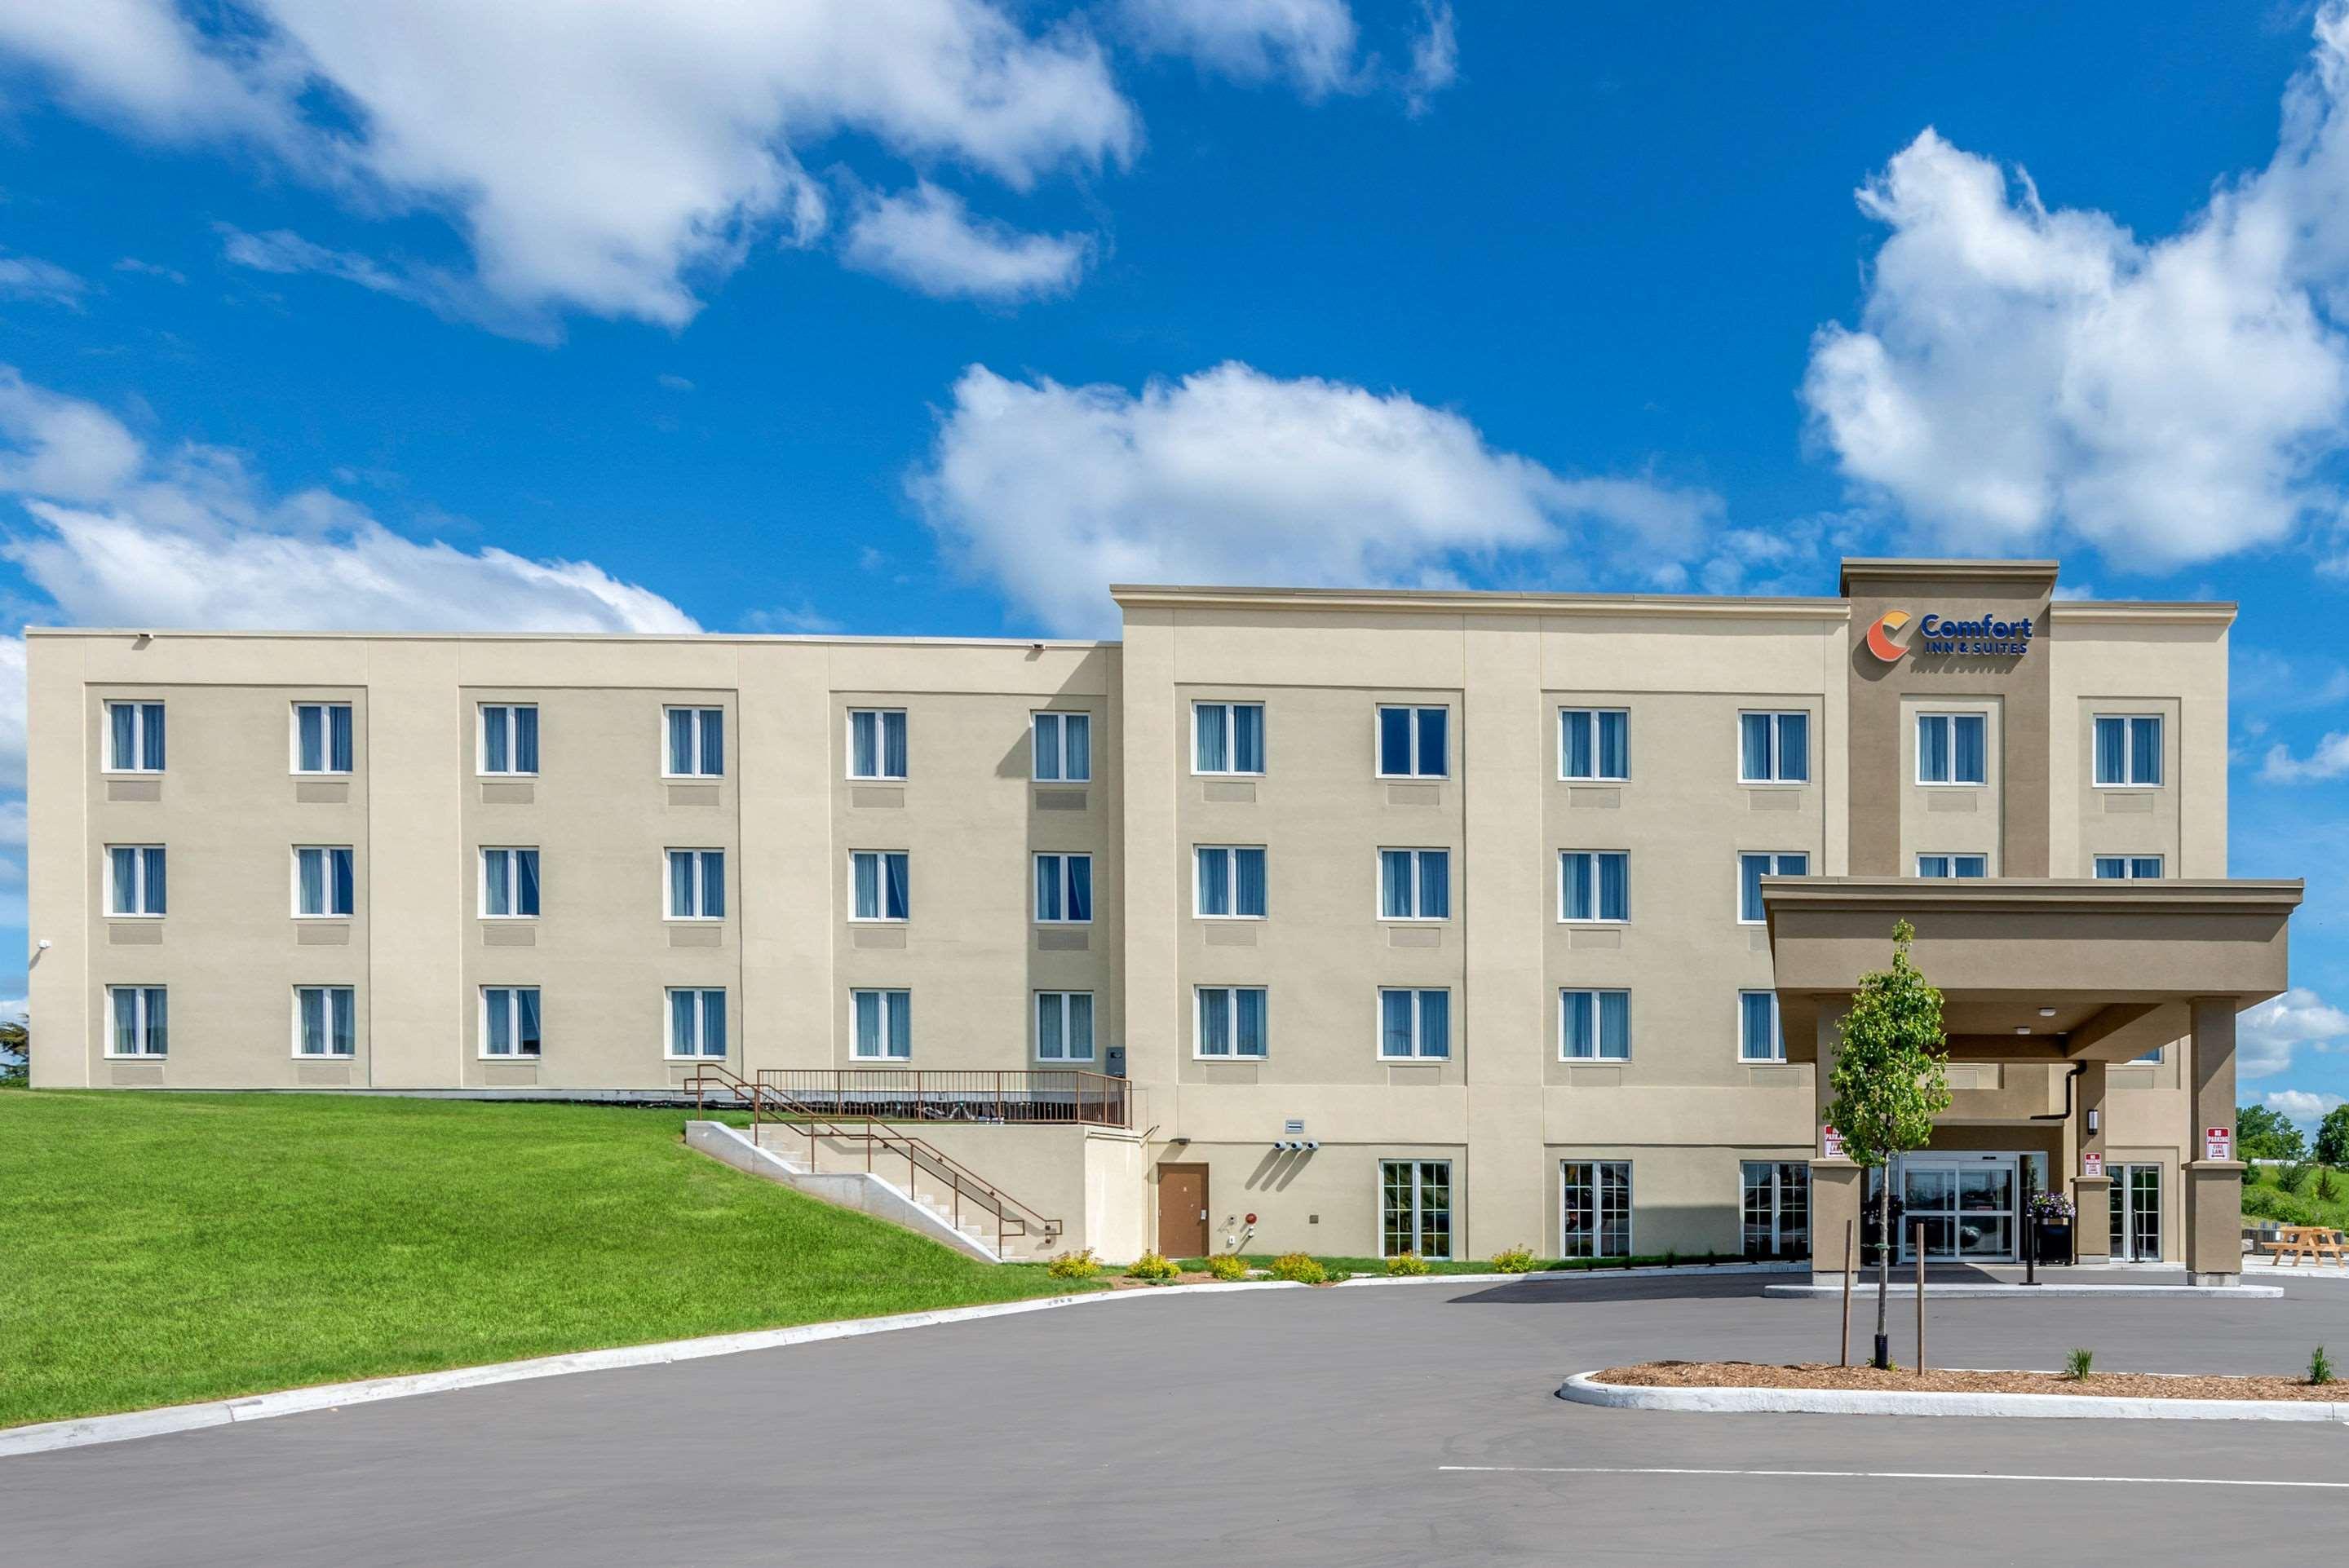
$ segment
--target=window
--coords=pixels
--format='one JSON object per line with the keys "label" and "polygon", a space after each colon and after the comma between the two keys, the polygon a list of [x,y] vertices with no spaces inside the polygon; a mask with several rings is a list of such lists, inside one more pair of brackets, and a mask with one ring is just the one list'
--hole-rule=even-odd
{"label": "window", "polygon": [[1609,1257],[1631,1255],[1631,1163],[1628,1161],[1561,1161],[1562,1210],[1561,1220],[1561,1255],[1568,1257]]}
{"label": "window", "polygon": [[1380,1009],[1379,1056],[1384,1059],[1442,1059],[1449,1057],[1449,991],[1444,989],[1381,988],[1379,993]]}
{"label": "window", "polygon": [[1200,918],[1264,918],[1267,912],[1267,851],[1260,847],[1202,846],[1195,847],[1195,912]]}
{"label": "window", "polygon": [[1090,715],[1075,713],[1040,712],[1032,715],[1032,778],[1038,781],[1064,782],[1085,782],[1091,779]]}
{"label": "window", "polygon": [[[542,1052],[540,989],[534,986],[487,986],[482,988],[483,1012],[481,1055],[489,1057],[539,1057]],[[719,1000],[720,1053],[723,1037],[723,992],[711,992]],[[696,995],[689,992],[671,992],[673,1006],[675,997]],[[688,1054],[676,1051],[673,1041],[671,1054]]]}
{"label": "window", "polygon": [[853,851],[852,856],[852,920],[903,922],[909,918],[909,855],[903,851]]}
{"label": "window", "polygon": [[671,777],[721,777],[724,771],[724,711],[715,707],[668,707],[664,710],[666,717],[665,775]]}
{"label": "window", "polygon": [[106,704],[109,736],[108,770],[124,772],[159,772],[163,770],[165,757],[165,706],[158,702],[109,702]]}
{"label": "window", "polygon": [[2159,716],[2098,716],[2094,718],[2095,760],[2095,783],[2099,786],[2158,786],[2161,782],[2162,746],[2162,721]]}
{"label": "window", "polygon": [[1765,913],[1760,882],[1763,877],[1772,875],[1797,876],[1807,875],[1807,853],[1764,852],[1740,854],[1740,887],[1739,921],[1747,923],[1760,923],[1765,920]]}
{"label": "window", "polygon": [[295,1053],[297,1057],[353,1057],[355,1050],[355,991],[349,986],[299,986],[295,988]]}
{"label": "window", "polygon": [[535,776],[539,770],[539,714],[535,705],[481,705],[479,771],[484,775]]}
{"label": "window", "polygon": [[1740,716],[1740,780],[1746,783],[1797,783],[1808,781],[1808,714],[1805,712],[1743,712]]}
{"label": "window", "polygon": [[673,988],[668,990],[667,1055],[672,1057],[723,1057],[727,1053],[727,992],[720,988]]}
{"label": "window", "polygon": [[668,918],[674,920],[718,920],[726,916],[724,856],[722,850],[668,850]]}
{"label": "window", "polygon": [[1921,854],[1917,857],[1917,876],[1927,879],[1982,879],[1987,877],[1987,856],[1981,854]]}
{"label": "window", "polygon": [[1378,707],[1378,775],[1381,777],[1442,778],[1447,775],[1447,749],[1448,707]]}
{"label": "window", "polygon": [[1381,1161],[1381,1256],[1392,1257],[1409,1252],[1429,1260],[1449,1260],[1452,1234],[1450,1162],[1440,1161]]}
{"label": "window", "polygon": [[2098,856],[2094,858],[2094,877],[2098,880],[2158,880],[2163,874],[2163,858],[2159,856]]}
{"label": "window", "polygon": [[1386,920],[1444,920],[1449,918],[1449,851],[1442,849],[1380,851],[1381,918]]}
{"label": "window", "polygon": [[1094,1058],[1094,1012],[1092,994],[1086,992],[1040,992],[1036,994],[1036,1054],[1038,1060],[1060,1062],[1092,1062]]}
{"label": "window", "polygon": [[535,918],[541,913],[539,852],[535,848],[483,848],[481,912],[488,918]]}
{"label": "window", "polygon": [[354,851],[349,847],[304,846],[295,849],[295,913],[297,917],[348,917],[355,912]]}
{"label": "window", "polygon": [[1799,1259],[1808,1255],[1810,1169],[1806,1161],[1741,1161],[1744,1255],[1750,1260]]}
{"label": "window", "polygon": [[1599,990],[1568,988],[1560,990],[1561,1059],[1617,1061],[1628,1059],[1630,1053],[1630,993],[1625,990]]}
{"label": "window", "polygon": [[910,991],[902,989],[863,989],[852,991],[853,1026],[852,1057],[860,1059],[905,1059],[910,1057]]}
{"label": "window", "polygon": [[1781,1029],[1777,998],[1774,991],[1748,990],[1740,992],[1740,1060],[1746,1062],[1783,1062],[1785,1058],[1785,1042]]}
{"label": "window", "polygon": [[1628,922],[1628,852],[1619,851],[1562,851],[1560,860],[1560,920],[1564,922]]}
{"label": "window", "polygon": [[1194,704],[1194,773],[1260,775],[1265,771],[1263,705],[1256,703],[1205,702]]}
{"label": "window", "polygon": [[1622,780],[1628,779],[1628,709],[1560,709],[1560,778],[1572,780]]}
{"label": "window", "polygon": [[107,1055],[118,1057],[163,1057],[168,1050],[168,1013],[166,987],[119,985],[109,987],[109,1044]]}
{"label": "window", "polygon": [[294,772],[306,774],[347,774],[352,771],[352,707],[346,703],[297,703],[294,705]]}
{"label": "window", "polygon": [[107,913],[115,916],[162,916],[166,912],[166,874],[165,850],[160,846],[109,846],[107,851],[109,865]]}
{"label": "window", "polygon": [[850,775],[851,779],[902,780],[907,777],[907,736],[906,715],[903,709],[862,709],[850,711]]}
{"label": "window", "polygon": [[1092,858],[1090,854],[1040,853],[1035,856],[1036,921],[1042,923],[1080,923],[1091,922],[1092,907]]}
{"label": "window", "polygon": [[1262,1059],[1267,1054],[1267,993],[1263,987],[1234,987],[1199,986],[1195,993],[1196,1029],[1195,1055],[1204,1057],[1236,1057]]}
{"label": "window", "polygon": [[1917,724],[1917,776],[1920,785],[1982,785],[1986,779],[1986,715],[1975,714],[1920,714]]}

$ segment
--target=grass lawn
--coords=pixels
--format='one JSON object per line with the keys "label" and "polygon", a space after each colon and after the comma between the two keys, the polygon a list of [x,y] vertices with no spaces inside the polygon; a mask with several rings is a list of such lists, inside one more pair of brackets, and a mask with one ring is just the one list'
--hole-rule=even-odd
{"label": "grass lawn", "polygon": [[[1744,1258],[1723,1255],[1709,1259],[1700,1255],[1657,1254],[1620,1258],[1590,1259],[1585,1258],[1537,1260],[1533,1272],[1580,1272],[1666,1265],[1696,1266],[1709,1263],[1744,1263]],[[1385,1276],[1388,1260],[1371,1257],[1311,1254],[1330,1273]],[[1432,1274],[1485,1274],[1496,1272],[1489,1259],[1427,1260],[1427,1272]],[[1243,1260],[1254,1267],[1268,1267],[1275,1260],[1274,1254],[1242,1254]],[[1206,1258],[1178,1260],[1188,1273],[1206,1269]]]}
{"label": "grass lawn", "polygon": [[1063,1293],[1039,1265],[987,1265],[862,1215],[823,1205],[688,1151],[680,1141],[683,1113],[602,1107],[268,1095],[8,1090],[0,1098],[0,1426],[590,1348]]}
{"label": "grass lawn", "polygon": [[[2246,1224],[2269,1220],[2292,1224],[2325,1225],[2349,1231],[2349,1171],[2310,1164],[2302,1173],[2296,1192],[2282,1186],[2288,1167],[2257,1167],[2246,1172],[2242,1206]],[[2320,1190],[2330,1188],[2331,1197],[2320,1196]]]}

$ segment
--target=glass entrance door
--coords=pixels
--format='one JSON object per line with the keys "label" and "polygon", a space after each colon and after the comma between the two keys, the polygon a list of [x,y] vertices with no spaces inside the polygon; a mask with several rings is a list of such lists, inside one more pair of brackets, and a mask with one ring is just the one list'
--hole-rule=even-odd
{"label": "glass entrance door", "polygon": [[2012,1261],[2016,1255],[2018,1181],[2014,1156],[1939,1159],[1928,1157],[1903,1161],[1901,1167],[1900,1258],[1913,1260],[1917,1226],[1922,1222],[1927,1261]]}
{"label": "glass entrance door", "polygon": [[2111,1259],[2116,1262],[2158,1262],[2161,1260],[2161,1216],[2160,1166],[2153,1164],[2133,1164],[2112,1167],[2109,1191],[2110,1214],[2109,1243]]}

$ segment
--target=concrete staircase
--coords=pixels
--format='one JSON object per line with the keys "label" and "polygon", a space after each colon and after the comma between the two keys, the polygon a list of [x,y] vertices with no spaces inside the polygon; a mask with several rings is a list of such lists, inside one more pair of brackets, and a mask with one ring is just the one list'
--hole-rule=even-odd
{"label": "concrete staircase", "polygon": [[786,1130],[762,1128],[757,1142],[745,1131],[719,1122],[696,1120],[686,1124],[688,1146],[749,1173],[785,1185],[808,1196],[882,1219],[988,1264],[1005,1261],[994,1244],[993,1215],[965,1212],[957,1224],[951,1202],[926,1191],[910,1192],[900,1183],[864,1171],[810,1171],[804,1161],[767,1145],[786,1143],[788,1137],[770,1138],[769,1133],[784,1133]]}

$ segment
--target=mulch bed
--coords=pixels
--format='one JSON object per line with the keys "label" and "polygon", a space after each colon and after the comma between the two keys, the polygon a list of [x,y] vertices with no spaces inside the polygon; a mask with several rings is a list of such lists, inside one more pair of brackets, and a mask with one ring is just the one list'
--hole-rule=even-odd
{"label": "mulch bed", "polygon": [[1215,1283],[1215,1276],[1204,1271],[1184,1273],[1170,1281],[1149,1281],[1126,1277],[1121,1274],[1109,1280],[1112,1288],[1116,1290],[1162,1288],[1167,1285]]}
{"label": "mulch bed", "polygon": [[1608,1369],[1596,1375],[1598,1382],[1615,1385],[1679,1387],[1757,1387],[1913,1392],[1997,1393],[2165,1398],[2349,1401],[2349,1381],[2313,1386],[2302,1377],[2199,1375],[2178,1376],[2103,1371],[2075,1381],[2060,1374],[2020,1371],[1894,1370],[1814,1364],[1772,1365],[1734,1362],[1661,1361]]}

